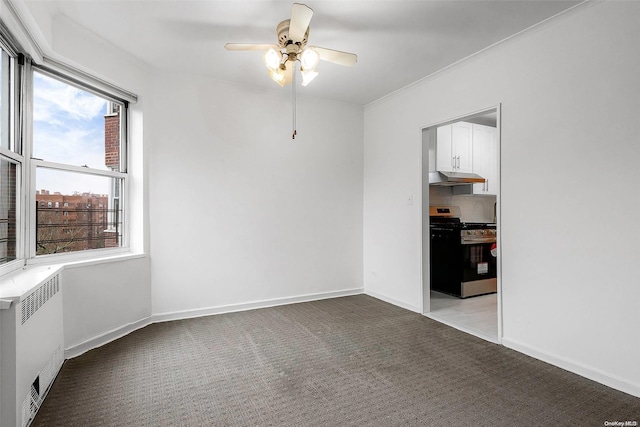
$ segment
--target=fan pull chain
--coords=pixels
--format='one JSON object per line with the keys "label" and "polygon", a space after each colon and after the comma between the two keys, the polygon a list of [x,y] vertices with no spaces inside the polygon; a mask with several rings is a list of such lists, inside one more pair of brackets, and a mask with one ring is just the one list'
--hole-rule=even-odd
{"label": "fan pull chain", "polygon": [[292,106],[293,116],[292,125],[293,129],[292,134],[292,139],[294,140],[297,134],[296,125],[296,85],[295,78],[296,72],[295,67],[294,67],[292,75]]}

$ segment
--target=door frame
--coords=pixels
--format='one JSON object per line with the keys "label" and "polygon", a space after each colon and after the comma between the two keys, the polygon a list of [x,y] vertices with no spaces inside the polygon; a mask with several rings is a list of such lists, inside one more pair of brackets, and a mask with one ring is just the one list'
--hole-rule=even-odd
{"label": "door frame", "polygon": [[431,162],[435,171],[435,156],[429,154],[436,148],[431,143],[435,136],[435,131],[437,127],[457,122],[492,111],[496,111],[497,145],[496,149],[497,175],[496,212],[497,235],[496,239],[498,252],[497,263],[497,333],[498,343],[502,344],[503,330],[503,303],[502,294],[503,290],[502,275],[501,210],[501,162],[502,132],[501,103],[472,113],[459,116],[455,118],[430,124],[421,127],[421,191],[422,195],[421,212],[421,235],[422,239],[421,252],[421,282],[422,314],[426,315],[431,312],[430,297],[430,261],[429,208],[429,184],[428,179]]}

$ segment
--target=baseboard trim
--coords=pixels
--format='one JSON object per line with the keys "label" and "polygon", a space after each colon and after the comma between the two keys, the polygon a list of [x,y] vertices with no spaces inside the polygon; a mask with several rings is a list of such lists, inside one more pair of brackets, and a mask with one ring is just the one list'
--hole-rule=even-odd
{"label": "baseboard trim", "polygon": [[298,296],[227,305],[203,308],[199,309],[170,312],[156,314],[114,329],[65,349],[64,354],[65,360],[74,358],[92,349],[100,347],[126,335],[134,331],[154,323],[177,320],[234,312],[298,303],[355,295],[364,294],[364,288],[355,288],[346,290],[302,295]]}
{"label": "baseboard trim", "polygon": [[364,293],[364,288],[357,288],[338,291],[334,291],[322,293],[308,294],[291,297],[280,298],[242,303],[217,306],[188,310],[160,313],[152,315],[153,323],[168,321],[178,320],[220,314],[272,307],[283,305],[307,302],[325,299],[356,295]]}
{"label": "baseboard trim", "polygon": [[502,344],[507,347],[537,359],[543,361],[599,383],[631,395],[636,397],[640,397],[640,385],[628,382],[628,381],[605,372],[572,361],[562,357],[556,356],[511,339],[503,337]]}
{"label": "baseboard trim", "polygon": [[399,300],[395,299],[383,294],[378,293],[374,291],[368,290],[363,291],[365,294],[383,301],[397,306],[417,313],[422,313],[421,307],[417,307]]}
{"label": "baseboard trim", "polygon": [[65,360],[79,356],[88,351],[102,346],[110,342],[120,338],[134,331],[153,323],[150,316],[145,318],[111,330],[88,340],[65,349],[64,354]]}

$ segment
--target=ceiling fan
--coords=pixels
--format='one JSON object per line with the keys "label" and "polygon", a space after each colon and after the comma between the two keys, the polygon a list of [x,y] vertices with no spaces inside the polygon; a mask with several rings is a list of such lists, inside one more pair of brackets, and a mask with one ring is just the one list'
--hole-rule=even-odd
{"label": "ceiling fan", "polygon": [[304,4],[292,3],[291,18],[279,23],[276,28],[278,44],[256,44],[228,43],[224,45],[227,50],[239,51],[252,50],[265,51],[263,58],[269,74],[272,79],[281,86],[295,82],[295,62],[299,60],[302,79],[302,85],[305,86],[318,75],[317,68],[319,59],[346,66],[352,66],[358,61],[355,54],[314,46],[307,46],[309,31],[309,24],[313,15],[313,10]]}

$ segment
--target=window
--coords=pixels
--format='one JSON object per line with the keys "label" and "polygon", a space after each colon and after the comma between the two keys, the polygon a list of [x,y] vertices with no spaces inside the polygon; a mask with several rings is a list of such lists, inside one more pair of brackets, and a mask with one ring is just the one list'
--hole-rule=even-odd
{"label": "window", "polygon": [[3,38],[0,36],[0,270],[5,265],[20,258],[20,253],[21,234],[19,230],[20,218],[19,206],[21,170],[24,160],[18,149],[19,145],[15,141],[15,127],[13,123],[15,115],[15,67],[16,57],[8,47]]}
{"label": "window", "polygon": [[[97,95],[90,89],[36,66],[33,75],[33,119],[32,166],[35,170],[35,188],[42,189],[36,193],[35,256],[109,248],[124,247],[123,211],[119,200],[126,187],[126,158],[120,153],[125,153],[126,104]],[[49,199],[53,196],[63,204],[64,210],[60,209],[57,201],[54,209]],[[43,200],[47,200],[47,209],[40,209]]]}
{"label": "window", "polygon": [[119,250],[128,246],[127,231],[128,184],[127,133],[128,103],[137,101],[136,96],[104,81],[50,58],[43,58],[43,63],[35,64],[29,55],[23,53],[7,27],[0,20],[0,276],[42,258],[64,253],[73,258],[94,256],[92,251]]}

